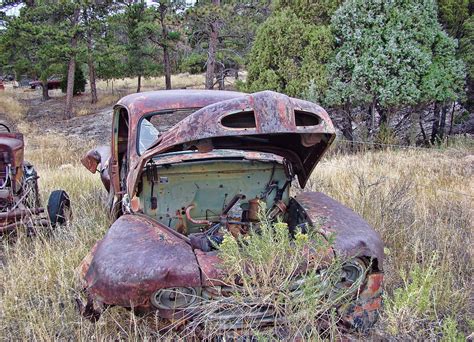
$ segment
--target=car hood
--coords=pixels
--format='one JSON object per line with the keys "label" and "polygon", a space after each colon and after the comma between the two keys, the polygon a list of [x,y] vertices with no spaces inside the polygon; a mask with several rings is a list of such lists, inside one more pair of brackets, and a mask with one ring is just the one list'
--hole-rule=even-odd
{"label": "car hood", "polygon": [[215,103],[198,110],[178,123],[161,136],[157,140],[138,160],[132,168],[128,178],[129,196],[134,194],[138,179],[147,161],[155,156],[163,153],[190,150],[197,150],[203,153],[218,149],[253,151],[276,154],[288,160],[292,165],[302,187],[305,185],[312,171],[335,137],[335,129],[326,111],[316,104],[307,101],[291,98],[285,95],[270,91],[264,91]]}

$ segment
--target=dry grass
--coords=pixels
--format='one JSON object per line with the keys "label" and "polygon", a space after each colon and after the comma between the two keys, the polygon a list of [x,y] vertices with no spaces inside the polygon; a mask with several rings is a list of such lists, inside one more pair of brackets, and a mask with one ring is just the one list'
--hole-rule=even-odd
{"label": "dry grass", "polygon": [[[173,89],[190,88],[204,88],[205,80],[204,74],[199,74],[193,75],[186,73],[172,75],[171,80]],[[111,92],[113,88],[114,91],[131,93],[137,88],[137,78],[126,78],[124,79],[120,79],[107,82],[101,80],[97,82],[97,86],[98,90],[102,91]],[[141,91],[165,89],[165,82],[164,77],[152,77],[150,78],[142,78]]]}
{"label": "dry grass", "polygon": [[[459,193],[465,193],[474,197],[474,158],[472,144],[446,150],[369,152],[356,155],[333,155],[322,162],[313,175],[311,187],[327,193],[351,207],[364,216],[382,235],[387,247],[385,307],[377,334],[386,338],[407,339],[450,339],[473,331],[468,318],[473,316],[469,300],[472,295],[473,258],[472,249],[473,198]],[[76,311],[73,298],[77,290],[75,269],[88,251],[107,229],[109,223],[102,206],[103,194],[98,176],[89,174],[77,161],[79,155],[88,148],[65,138],[47,136],[28,140],[27,158],[35,163],[40,175],[40,185],[44,201],[51,190],[63,188],[71,195],[74,213],[74,222],[66,228],[31,238],[20,232],[15,243],[3,238],[1,252],[4,266],[0,268],[0,337],[5,340],[104,340],[121,339],[132,340],[159,339],[154,318],[138,318],[120,308],[109,309],[97,324],[82,320]]]}
{"label": "dry grass", "polygon": [[102,91],[98,93],[98,102],[94,104],[87,103],[80,106],[76,106],[75,111],[75,116],[84,116],[94,114],[103,109],[107,107],[111,107],[121,98],[128,94],[124,92],[114,92],[114,94],[108,92]]}
{"label": "dry grass", "polygon": [[8,121],[14,123],[18,122],[25,117],[27,109],[21,103],[18,99],[16,95],[10,92],[0,91],[0,117],[5,116]]}
{"label": "dry grass", "polygon": [[467,333],[473,330],[472,311],[473,258],[472,239],[474,216],[474,146],[472,141],[444,150],[415,150],[370,152],[354,155],[334,155],[322,162],[313,175],[310,187],[326,193],[350,207],[360,214],[380,232],[386,245],[385,279],[386,299],[381,328],[384,332],[396,337],[406,339],[437,339],[442,332],[445,320],[455,318],[460,329]]}

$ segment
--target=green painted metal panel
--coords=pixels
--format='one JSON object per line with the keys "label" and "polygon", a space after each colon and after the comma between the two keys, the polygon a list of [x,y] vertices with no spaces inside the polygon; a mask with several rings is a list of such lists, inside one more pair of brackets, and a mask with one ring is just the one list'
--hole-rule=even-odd
{"label": "green painted metal panel", "polygon": [[[247,197],[240,201],[229,214],[230,217],[235,217],[240,220],[241,211],[246,208],[249,200],[259,197],[265,190],[270,181],[278,181],[278,187],[282,187],[286,179],[283,165],[276,162],[269,162],[242,160],[210,160],[165,165],[156,168],[155,182],[153,187],[145,171],[143,175],[143,185],[140,194],[140,202],[144,213],[175,229],[181,215],[185,219],[184,210],[191,205],[195,206],[190,213],[193,219],[207,219],[214,220],[218,218],[226,204],[237,194],[242,194]],[[199,231],[199,227],[186,220],[188,233]],[[271,206],[277,193],[274,189],[267,198],[267,207]],[[288,187],[281,199],[287,204],[289,199]],[[157,197],[157,209],[151,209],[152,197]]]}

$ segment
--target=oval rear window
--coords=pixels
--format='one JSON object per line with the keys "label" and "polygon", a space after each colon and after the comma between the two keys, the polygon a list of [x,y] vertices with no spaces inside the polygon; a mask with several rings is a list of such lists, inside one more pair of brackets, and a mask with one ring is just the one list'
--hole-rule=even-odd
{"label": "oval rear window", "polygon": [[243,112],[234,113],[226,116],[221,119],[221,123],[224,127],[233,128],[256,128],[256,123],[254,113],[253,111],[245,111]]}
{"label": "oval rear window", "polygon": [[295,120],[296,126],[315,126],[320,124],[322,119],[318,116],[312,113],[303,111],[295,110],[294,115],[295,113]]}

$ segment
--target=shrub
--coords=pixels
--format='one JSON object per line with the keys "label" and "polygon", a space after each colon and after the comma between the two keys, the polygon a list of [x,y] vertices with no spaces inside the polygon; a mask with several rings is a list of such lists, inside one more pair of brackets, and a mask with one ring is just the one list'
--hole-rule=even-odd
{"label": "shrub", "polygon": [[[335,308],[347,302],[349,297],[360,285],[357,281],[349,289],[334,286],[340,281],[342,260],[332,258],[330,251],[333,239],[326,240],[316,229],[309,229],[308,233],[297,232],[293,239],[286,223],[280,222],[273,223],[266,220],[261,212],[260,222],[249,234],[235,238],[228,232],[219,248],[219,255],[222,261],[222,267],[226,274],[225,283],[231,285],[233,289],[228,297],[207,302],[203,306],[203,313],[195,320],[195,324],[203,324],[207,337],[212,338],[217,330],[216,320],[207,318],[225,315],[233,318],[226,321],[226,325],[231,326],[242,325],[244,331],[250,335],[265,339],[280,338],[290,339],[299,338],[319,338],[320,334],[335,336],[338,332],[335,323],[339,318]],[[274,317],[276,324],[263,331],[255,331],[261,320],[261,312]]]}
{"label": "shrub", "polygon": [[329,26],[303,22],[290,8],[281,11],[277,11],[260,26],[257,32],[256,38],[249,57],[247,82],[241,89],[251,92],[269,89],[285,93],[291,96],[303,96],[311,81],[317,87],[317,97],[321,97],[327,86],[327,77],[325,64],[331,54],[333,43],[333,37]]}

